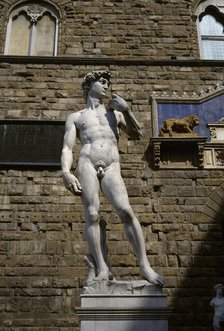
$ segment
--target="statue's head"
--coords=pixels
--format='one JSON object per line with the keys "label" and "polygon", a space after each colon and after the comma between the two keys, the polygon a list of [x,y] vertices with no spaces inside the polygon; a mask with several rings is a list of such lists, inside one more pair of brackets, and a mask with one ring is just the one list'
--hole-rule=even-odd
{"label": "statue's head", "polygon": [[221,293],[222,295],[224,288],[223,284],[216,284],[213,289],[215,290],[213,291],[217,294],[218,291],[220,295]]}
{"label": "statue's head", "polygon": [[87,100],[88,94],[89,91],[92,83],[97,81],[101,78],[103,78],[107,80],[109,86],[110,82],[111,75],[109,71],[93,71],[89,73],[84,77],[82,84],[83,93],[85,100]]}

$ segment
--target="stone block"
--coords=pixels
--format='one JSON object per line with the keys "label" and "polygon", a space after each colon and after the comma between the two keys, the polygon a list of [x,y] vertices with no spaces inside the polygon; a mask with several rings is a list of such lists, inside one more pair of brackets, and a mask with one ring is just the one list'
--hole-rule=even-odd
{"label": "stone block", "polygon": [[81,308],[75,308],[81,320],[81,331],[86,331],[92,329],[113,331],[115,328],[119,331],[128,330],[144,330],[153,328],[156,331],[164,331],[168,330],[168,325],[167,321],[170,311],[166,305],[166,298],[158,287],[151,285],[145,281],[123,282],[94,282],[83,289],[85,294],[81,295]]}

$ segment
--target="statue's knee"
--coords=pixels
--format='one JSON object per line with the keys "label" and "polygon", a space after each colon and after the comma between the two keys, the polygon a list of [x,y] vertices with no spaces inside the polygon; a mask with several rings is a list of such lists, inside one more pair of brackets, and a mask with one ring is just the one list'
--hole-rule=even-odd
{"label": "statue's knee", "polygon": [[89,207],[88,210],[88,216],[90,223],[95,224],[93,223],[98,223],[99,221],[98,217],[98,213],[97,209],[93,207]]}

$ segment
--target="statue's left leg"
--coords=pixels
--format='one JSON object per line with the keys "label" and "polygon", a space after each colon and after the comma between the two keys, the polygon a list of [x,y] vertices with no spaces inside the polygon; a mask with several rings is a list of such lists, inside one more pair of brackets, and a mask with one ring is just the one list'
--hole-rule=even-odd
{"label": "statue's left leg", "polygon": [[151,283],[158,285],[162,285],[164,283],[163,278],[154,271],[151,267],[149,263],[147,258],[144,239],[141,227],[138,220],[135,216],[129,202],[128,196],[125,185],[122,178],[120,174],[120,168],[119,163],[114,163],[106,170],[105,175],[101,181],[101,187],[104,193],[107,198],[112,204],[120,218],[123,222],[126,235],[132,246],[136,255],[139,265],[141,275]]}

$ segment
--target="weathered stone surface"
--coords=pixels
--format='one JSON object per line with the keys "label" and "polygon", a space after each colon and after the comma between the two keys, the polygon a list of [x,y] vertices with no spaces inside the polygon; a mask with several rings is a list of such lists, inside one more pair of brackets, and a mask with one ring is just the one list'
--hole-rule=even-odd
{"label": "weathered stone surface", "polygon": [[[148,146],[151,133],[151,107],[149,99],[153,91],[163,92],[192,93],[206,90],[223,80],[224,68],[215,62],[210,66],[201,62],[191,66],[188,62],[159,65],[152,63],[147,66],[134,65],[116,66],[112,61],[110,66],[104,65],[103,69],[109,69],[112,74],[113,91],[123,96],[133,106],[133,110],[143,129],[143,141],[129,142],[120,137],[120,150],[122,173],[129,192],[132,206],[142,224],[149,260],[154,269],[165,277],[165,288],[169,302],[174,307],[174,314],[169,327],[173,331],[209,331],[212,322],[211,311],[208,304],[212,295],[212,286],[223,280],[223,236],[222,232],[223,212],[219,213],[218,206],[222,205],[224,170],[165,170],[153,171],[142,158]],[[77,331],[79,322],[74,309],[79,303],[79,297],[87,275],[87,269],[82,257],[88,250],[84,236],[83,208],[80,198],[74,198],[64,188],[58,170],[20,169],[0,169],[0,201],[1,205],[0,222],[0,329],[18,331]],[[193,1],[184,0],[130,1],[104,1],[69,1],[70,8],[62,18],[59,55],[73,55],[125,58],[129,57],[157,59],[168,59],[172,56],[199,59],[196,27],[192,19]],[[92,70],[102,69],[100,65],[65,64],[27,63],[10,63],[5,59],[0,64],[0,118],[29,119],[64,119],[73,111],[80,110],[84,105],[80,83],[85,73]],[[138,268],[129,244],[125,239],[123,227],[106,200],[102,199],[101,215],[107,221],[108,243],[112,265],[121,280],[133,280],[138,278]],[[2,4],[0,25],[3,37],[0,41],[0,48],[3,52],[9,8],[16,2],[10,0]],[[63,12],[66,1],[56,0],[56,4]],[[68,16],[74,12],[74,19]]]}
{"label": "weathered stone surface", "polygon": [[[133,57],[170,58],[171,56],[180,57],[192,57],[198,54],[198,48],[195,42],[197,38],[197,32],[192,19],[192,14],[187,0],[181,1],[178,5],[173,1],[169,0],[152,2],[148,2],[142,1],[141,6],[137,0],[129,2],[121,1],[101,2],[96,0],[90,1],[75,1],[71,2],[67,1],[56,0],[55,3],[58,7],[61,13],[61,31],[62,37],[58,55],[91,56],[95,55],[100,56]],[[6,31],[6,21],[8,16],[6,14],[14,1],[10,0],[1,7],[3,35]],[[22,76],[29,79],[34,79],[32,69],[28,72],[16,67],[12,74]],[[2,50],[4,48],[3,42],[6,39],[2,38],[0,45]],[[3,64],[2,69],[7,69],[7,65]],[[207,74],[205,79],[213,79]],[[36,68],[41,68],[41,65],[36,65]],[[163,78],[167,77],[165,72]]]}
{"label": "weathered stone surface", "polygon": [[84,286],[84,294],[97,294],[120,295],[124,294],[129,295],[133,294],[137,296],[140,295],[149,295],[162,294],[162,290],[159,286],[153,285],[144,280],[128,281],[119,281],[113,280],[115,281],[95,281],[91,282]]}

